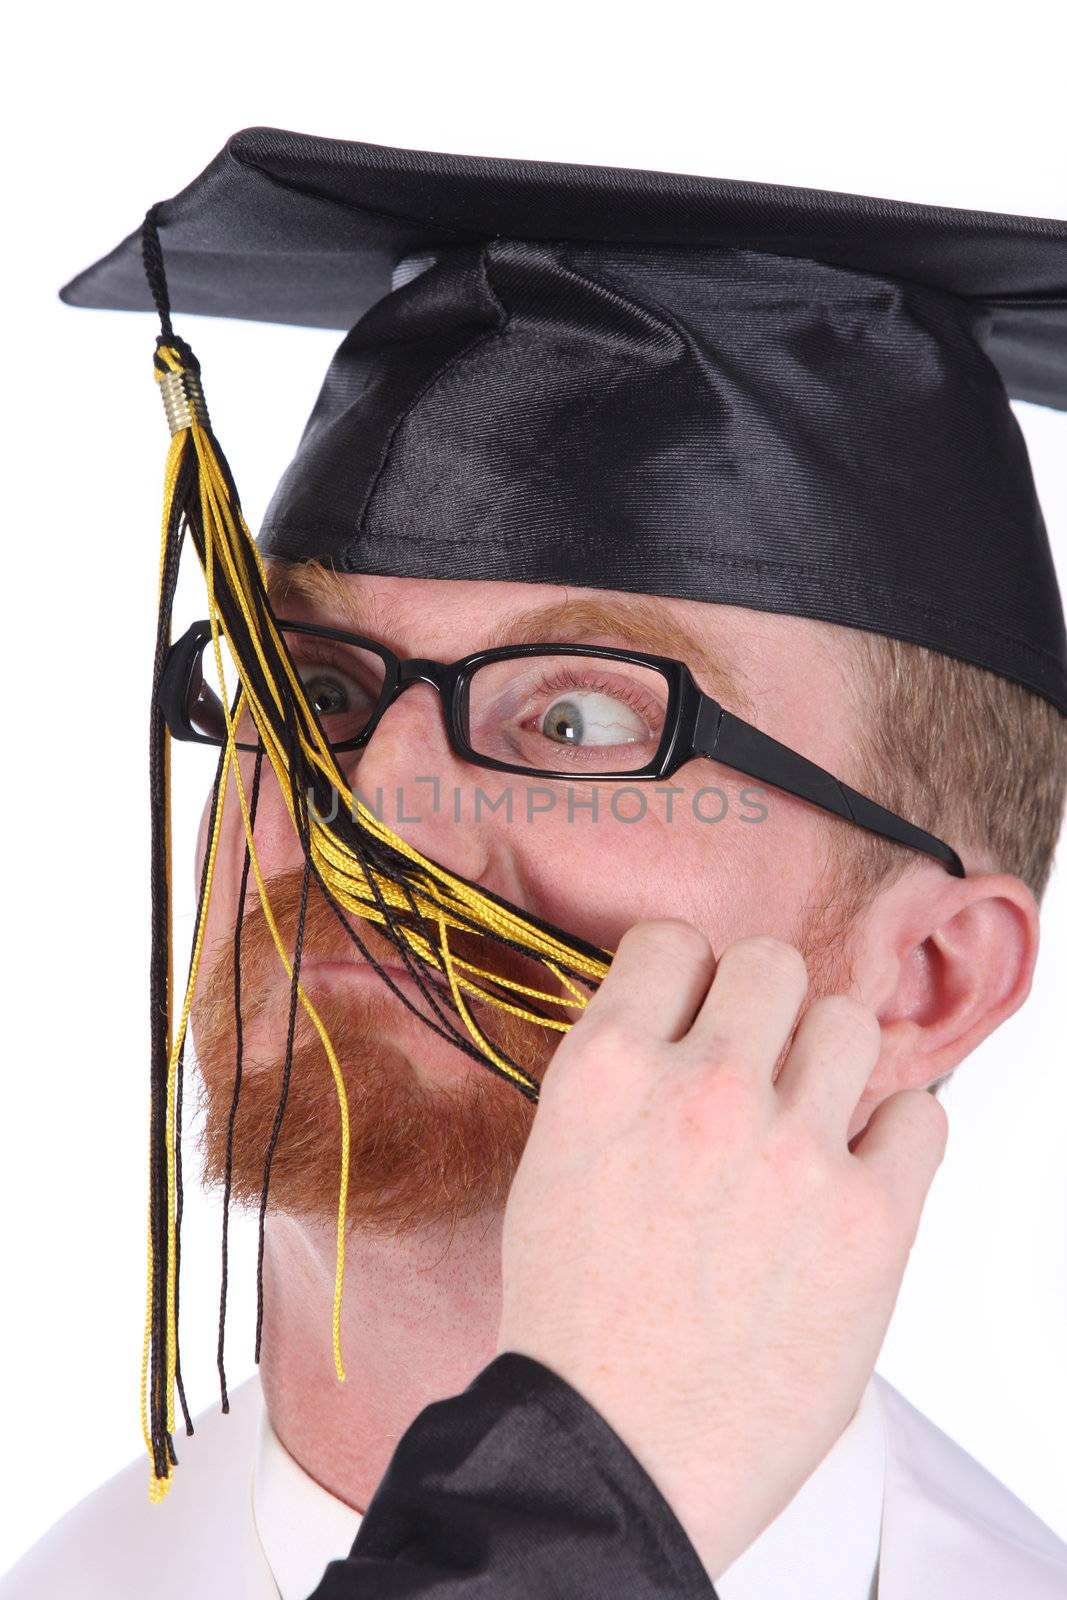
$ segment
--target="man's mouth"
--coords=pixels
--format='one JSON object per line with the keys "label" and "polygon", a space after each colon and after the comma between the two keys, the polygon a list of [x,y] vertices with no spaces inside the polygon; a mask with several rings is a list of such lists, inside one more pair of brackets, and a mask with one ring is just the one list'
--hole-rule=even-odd
{"label": "man's mouth", "polygon": [[[308,956],[302,960],[300,971],[301,981],[306,976],[378,976],[383,972],[391,981],[404,980],[414,985],[415,981],[411,970],[401,962],[377,960],[376,966],[355,951],[351,956]],[[414,971],[424,973],[427,982],[444,981],[433,969],[425,967],[413,959]]]}
{"label": "man's mouth", "polygon": [[[398,945],[373,924],[350,915],[344,919],[358,943],[324,905],[309,905],[299,976],[309,995],[320,989],[351,997],[352,1004],[377,997],[389,1008],[392,999],[428,1017],[441,1005],[451,1014],[455,1012],[448,973],[410,952],[410,967]],[[467,1007],[492,1038],[510,1022],[489,997],[529,1007],[532,1012],[574,1020],[580,1009],[568,998],[560,1009],[537,1000],[536,992],[556,993],[558,987],[552,976],[531,958],[507,949],[495,950],[463,928],[452,929],[449,944]],[[275,910],[279,933],[292,961],[296,941],[298,905],[294,891]],[[266,968],[256,960],[255,967],[280,1004],[291,988],[291,978],[280,960],[268,962]],[[253,922],[256,943],[266,946],[266,929]],[[539,1030],[534,1026],[533,1047],[542,1048]],[[421,922],[418,931],[430,942],[430,930]],[[510,990],[509,980],[535,993]],[[474,991],[466,987],[465,978],[474,985]],[[475,970],[466,972],[465,962]]]}

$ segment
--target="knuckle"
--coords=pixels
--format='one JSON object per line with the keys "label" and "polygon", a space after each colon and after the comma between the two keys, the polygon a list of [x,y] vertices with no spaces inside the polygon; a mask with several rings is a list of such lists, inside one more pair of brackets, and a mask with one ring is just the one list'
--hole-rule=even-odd
{"label": "knuckle", "polygon": [[590,1026],[586,1032],[582,1044],[582,1056],[588,1060],[610,1062],[633,1054],[638,1044],[633,1029],[626,1026],[613,1017],[595,1021],[590,1017]]}
{"label": "knuckle", "polygon": [[657,1043],[650,1037],[640,1034],[635,1029],[612,1018],[597,1022],[590,1018],[590,1025],[580,1040],[574,1035],[574,1064],[585,1081],[594,1080],[607,1091],[614,1082],[621,1082],[623,1072],[651,1062],[657,1054]]}
{"label": "knuckle", "polygon": [[698,1075],[683,1074],[673,1085],[674,1118],[684,1146],[722,1151],[731,1145],[747,1143],[764,1123],[767,1106],[759,1085],[745,1074],[725,1068]]}
{"label": "knuckle", "polygon": [[710,1095],[688,1095],[676,1106],[671,1125],[671,1143],[675,1157],[700,1157],[713,1150],[721,1151],[724,1135],[724,1129],[719,1108],[713,1104]]}
{"label": "knuckle", "polygon": [[809,1006],[810,1025],[832,1033],[841,1039],[854,1042],[857,1046],[876,1047],[881,1037],[880,1025],[874,1010],[854,996],[843,994],[820,997]]}
{"label": "knuckle", "polygon": [[632,925],[623,936],[623,941],[643,948],[649,945],[655,945],[681,961],[698,961],[706,958],[712,950],[708,937],[692,923],[680,918],[657,918],[642,920]]}
{"label": "knuckle", "polygon": [[786,983],[806,988],[808,977],[806,963],[803,956],[797,947],[773,935],[759,934],[745,937],[735,942],[730,948],[735,953],[735,957],[750,962],[759,968],[766,981]]}

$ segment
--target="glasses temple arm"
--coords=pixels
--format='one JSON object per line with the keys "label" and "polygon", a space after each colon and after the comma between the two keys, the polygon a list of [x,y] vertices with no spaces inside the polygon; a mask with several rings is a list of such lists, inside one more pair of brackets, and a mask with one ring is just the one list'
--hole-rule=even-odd
{"label": "glasses temple arm", "polygon": [[965,870],[958,854],[944,842],[893,813],[832,776],[829,772],[727,711],[706,695],[700,703],[694,740],[696,752],[744,774],[770,784],[869,831],[934,857],[954,876],[965,877]]}

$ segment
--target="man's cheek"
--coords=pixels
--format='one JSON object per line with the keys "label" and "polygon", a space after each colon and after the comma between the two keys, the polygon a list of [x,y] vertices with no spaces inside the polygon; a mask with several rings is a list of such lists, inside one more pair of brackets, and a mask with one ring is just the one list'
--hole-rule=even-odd
{"label": "man's cheek", "polygon": [[[209,952],[220,938],[232,939],[233,926],[243,857],[245,836],[239,803],[232,791],[232,780],[225,800],[222,820],[218,833],[207,913],[206,942]],[[199,893],[204,864],[210,844],[211,802],[209,797],[202,814],[198,831],[195,855],[195,886]],[[250,893],[255,896],[254,879],[250,879]]]}
{"label": "man's cheek", "polygon": [[687,840],[684,827],[658,822],[648,815],[635,822],[620,821],[612,815],[606,796],[595,819],[576,811],[572,822],[563,811],[553,825],[525,829],[523,876],[528,904],[541,916],[604,948],[614,949],[625,930],[642,917],[669,915],[695,915],[700,898],[692,892],[702,873],[696,843]]}

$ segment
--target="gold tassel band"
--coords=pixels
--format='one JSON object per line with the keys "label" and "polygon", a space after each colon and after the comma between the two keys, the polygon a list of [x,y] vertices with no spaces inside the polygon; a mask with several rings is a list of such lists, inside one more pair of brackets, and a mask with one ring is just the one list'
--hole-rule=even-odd
{"label": "gold tassel band", "polygon": [[204,428],[210,427],[210,421],[198,372],[190,370],[169,370],[160,375],[159,385],[168,424],[172,436],[192,426],[194,421]]}

